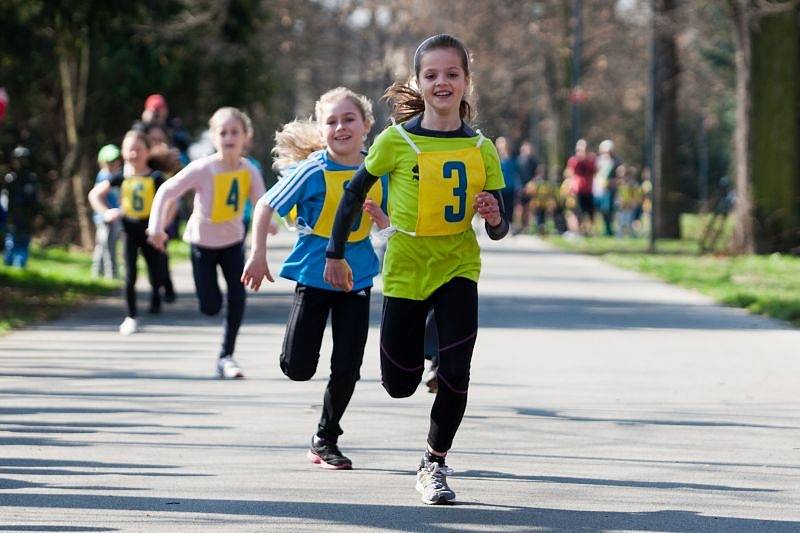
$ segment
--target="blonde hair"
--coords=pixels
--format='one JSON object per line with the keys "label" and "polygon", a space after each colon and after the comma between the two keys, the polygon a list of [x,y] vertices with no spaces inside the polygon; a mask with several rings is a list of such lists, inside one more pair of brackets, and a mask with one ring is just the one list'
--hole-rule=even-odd
{"label": "blonde hair", "polygon": [[315,104],[315,116],[318,123],[322,117],[322,106],[328,104],[336,103],[344,99],[350,100],[359,110],[363,120],[366,124],[373,125],[374,119],[371,101],[365,96],[357,93],[347,88],[341,86],[325,92]]}
{"label": "blonde hair", "polygon": [[325,148],[325,144],[316,121],[310,119],[298,119],[284,125],[282,129],[275,133],[275,145],[272,150],[274,157],[273,168],[277,171],[281,171],[296,163],[305,159],[312,153]]}
{"label": "blonde hair", "polygon": [[209,126],[212,131],[219,128],[224,121],[228,118],[233,118],[240,121],[242,125],[245,134],[247,138],[251,138],[253,134],[253,128],[251,119],[247,114],[235,107],[223,107],[216,110],[209,120]]}
{"label": "blonde hair", "polygon": [[374,119],[371,102],[367,97],[344,87],[338,87],[324,93],[315,104],[315,118],[297,119],[284,125],[275,135],[275,145],[272,150],[274,157],[273,168],[277,171],[281,171],[296,163],[305,159],[312,153],[323,149],[327,146],[319,128],[323,112],[323,106],[336,103],[345,99],[351,101],[358,109],[364,122],[369,126],[374,123]]}

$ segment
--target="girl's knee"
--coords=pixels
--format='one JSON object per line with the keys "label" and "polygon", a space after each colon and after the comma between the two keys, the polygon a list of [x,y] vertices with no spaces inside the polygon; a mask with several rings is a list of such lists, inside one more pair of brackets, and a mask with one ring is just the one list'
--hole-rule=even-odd
{"label": "girl's knee", "polygon": [[412,396],[416,390],[419,383],[419,378],[412,381],[397,382],[393,383],[384,379],[382,384],[385,389],[392,398],[404,398]]}
{"label": "girl's knee", "polygon": [[213,302],[204,302],[200,301],[199,308],[200,312],[206,315],[211,316],[217,315],[221,309],[221,303]]}
{"label": "girl's knee", "polygon": [[280,366],[281,370],[287,377],[293,381],[308,381],[314,376],[316,369],[315,367],[292,365],[286,359],[281,359]]}

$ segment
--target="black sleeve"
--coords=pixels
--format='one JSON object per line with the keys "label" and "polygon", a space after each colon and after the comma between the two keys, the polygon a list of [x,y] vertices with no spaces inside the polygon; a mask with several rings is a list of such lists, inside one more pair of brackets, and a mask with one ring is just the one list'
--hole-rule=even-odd
{"label": "black sleeve", "polygon": [[502,223],[494,227],[490,226],[488,221],[485,221],[485,228],[489,237],[493,240],[499,240],[506,236],[509,230],[509,225],[505,213],[505,209],[503,200],[499,190],[487,191],[497,200]]}
{"label": "black sleeve", "polygon": [[151,176],[154,180],[154,184],[156,191],[166,180],[163,173],[159,170],[155,170],[151,175]]}
{"label": "black sleeve", "polygon": [[335,216],[332,232],[326,251],[326,258],[339,259],[344,258],[345,245],[355,218],[360,211],[366,198],[367,193],[379,177],[371,174],[362,166],[356,172],[345,188]]}
{"label": "black sleeve", "polygon": [[109,178],[109,182],[112,188],[113,187],[120,187],[122,184],[124,178],[123,175],[122,171],[118,171],[118,172],[114,174]]}

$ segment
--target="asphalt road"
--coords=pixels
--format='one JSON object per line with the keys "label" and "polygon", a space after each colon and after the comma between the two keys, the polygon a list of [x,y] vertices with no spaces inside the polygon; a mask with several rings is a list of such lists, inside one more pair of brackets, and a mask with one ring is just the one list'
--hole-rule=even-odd
{"label": "asphalt road", "polygon": [[[518,236],[496,243],[484,242],[484,271],[480,285],[480,320],[467,413],[448,460],[457,473],[449,480],[458,494],[457,506],[425,507],[414,490],[413,473],[424,446],[431,395],[421,388],[411,399],[392,400],[380,386],[377,345],[380,293],[373,295],[373,323],[360,382],[343,423],[342,449],[354,461],[354,471],[325,472],[305,460],[306,445],[315,428],[327,375],[330,340],[326,337],[318,374],[311,382],[295,383],[282,376],[277,363],[293,287],[285,279],[250,296],[236,354],[248,378],[236,382],[214,379],[214,364],[221,334],[220,319],[198,314],[188,264],[174,268],[180,299],[158,316],[144,316],[142,332],[122,338],[116,330],[124,312],[121,298],[107,298],[58,320],[0,337],[0,531],[512,531],[800,531],[800,332],[784,324],[715,305],[702,296],[603,264],[596,259],[556,251],[535,238]],[[289,236],[281,236],[270,259],[275,272],[287,250]]]}

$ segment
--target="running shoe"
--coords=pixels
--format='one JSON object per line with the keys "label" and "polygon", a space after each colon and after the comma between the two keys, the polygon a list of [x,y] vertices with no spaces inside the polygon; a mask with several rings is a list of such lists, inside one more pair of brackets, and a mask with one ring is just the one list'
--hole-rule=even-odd
{"label": "running shoe", "polygon": [[307,457],[311,462],[320,466],[321,468],[338,470],[343,469],[352,469],[352,464],[351,460],[342,454],[336,443],[316,436],[312,437],[310,448],[307,453]]}
{"label": "running shoe", "polygon": [[119,331],[121,335],[126,336],[130,335],[138,331],[138,324],[136,319],[132,317],[126,317],[119,327]]}
{"label": "running shoe", "polygon": [[428,505],[438,505],[451,503],[456,497],[455,492],[448,486],[446,476],[453,474],[453,470],[446,466],[433,461],[429,461],[424,455],[423,459],[417,472],[416,489],[421,495],[422,502]]}
{"label": "running shoe", "polygon": [[244,377],[243,371],[232,357],[219,357],[217,365],[217,370],[218,376],[222,379],[239,379]]}

